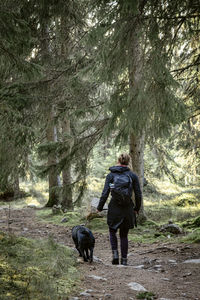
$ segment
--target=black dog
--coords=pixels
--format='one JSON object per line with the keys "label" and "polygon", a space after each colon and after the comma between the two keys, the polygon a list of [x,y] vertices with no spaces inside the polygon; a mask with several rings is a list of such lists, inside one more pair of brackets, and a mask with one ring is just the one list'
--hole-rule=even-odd
{"label": "black dog", "polygon": [[[83,256],[84,261],[88,261],[88,259],[91,263],[93,260],[93,251],[95,243],[95,239],[91,231],[87,228],[83,226],[79,225],[72,228],[72,237],[75,244],[75,246],[79,253],[82,258]],[[88,249],[89,251],[90,249],[90,255],[89,253]]]}

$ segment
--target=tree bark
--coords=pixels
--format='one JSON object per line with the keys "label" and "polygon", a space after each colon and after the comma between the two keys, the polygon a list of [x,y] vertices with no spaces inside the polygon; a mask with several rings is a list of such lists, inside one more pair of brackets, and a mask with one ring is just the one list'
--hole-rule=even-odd
{"label": "tree bark", "polygon": [[[71,181],[71,167],[70,158],[67,163],[64,167],[62,171],[62,179],[63,183],[62,192],[62,200],[61,204],[63,208],[64,209],[68,209],[72,210],[73,208],[72,188]],[[61,24],[60,32],[61,38],[61,46],[59,55],[60,55],[63,60],[65,60],[68,56],[70,52],[70,42],[68,23],[67,19],[62,16],[60,20]],[[66,116],[62,121],[62,141],[66,148],[67,148],[65,152],[62,156],[63,158],[70,155],[72,143],[71,136],[70,138],[71,130],[71,126],[70,121],[68,116]]]}
{"label": "tree bark", "polygon": [[[64,209],[73,209],[72,189],[71,182],[71,165],[70,160],[65,166],[62,171],[63,184],[62,195],[62,202],[61,204]],[[68,150],[63,154],[65,155],[69,155],[71,150],[71,145],[70,132],[71,134],[70,125],[70,120],[64,120],[62,123],[62,130],[63,136],[66,135],[67,137],[64,141],[66,144],[68,148]]]}
{"label": "tree bark", "polygon": [[[41,6],[40,19],[41,40],[40,41],[40,52],[41,62],[48,76],[48,71],[52,58],[50,45],[49,24],[50,21],[49,6],[48,2],[44,2]],[[58,181],[56,169],[57,162],[56,159],[56,155],[54,151],[50,151],[48,154],[48,158],[47,165],[49,169],[48,175],[49,189],[49,197],[48,201],[46,205],[47,207],[51,207],[58,204],[59,200],[58,187]],[[54,121],[55,109],[52,104],[48,96],[50,91],[50,87],[48,83],[44,83],[41,90],[41,94],[48,100],[43,104],[45,105],[44,110],[44,114],[46,114],[46,120],[47,124],[46,131],[46,139],[48,142],[50,144],[55,142],[55,126]]]}
{"label": "tree bark", "polygon": [[[59,201],[58,182],[58,175],[56,169],[57,162],[55,153],[54,152],[50,152],[48,155],[48,161],[49,173],[48,177],[49,185],[49,199],[46,205],[48,207],[52,207],[53,205],[57,205]],[[51,107],[48,113],[48,122],[46,132],[46,137],[48,142],[51,143],[55,142],[55,133],[54,116],[54,112],[52,108]]]}
{"label": "tree bark", "polygon": [[19,174],[16,170],[16,172],[14,176],[13,191],[14,189],[14,197],[17,198],[20,196],[20,191],[19,178]]}
{"label": "tree bark", "polygon": [[[140,136],[135,136],[134,134],[130,134],[130,154],[132,161],[132,166],[133,172],[134,172],[138,175],[141,189],[142,193],[143,191],[144,173],[144,135]],[[144,209],[143,198],[142,200],[140,214],[144,215]]]}
{"label": "tree bark", "polygon": [[66,166],[62,172],[63,183],[62,198],[62,202],[61,204],[64,209],[68,209],[72,210],[73,208],[72,194],[71,179],[71,167],[70,164],[67,168]]}
{"label": "tree bark", "polygon": [[[131,26],[132,30],[130,34],[129,49],[128,48],[129,63],[128,67],[129,71],[129,95],[132,100],[131,104],[133,107],[138,100],[138,96],[139,92],[143,87],[142,79],[143,69],[143,59],[142,44],[140,32],[140,20],[138,17],[137,21],[133,20]],[[130,131],[130,153],[132,160],[132,167],[134,172],[138,175],[140,183],[141,189],[143,192],[144,170],[144,145],[145,137],[143,132],[135,132],[135,128]],[[140,214],[140,220],[146,219],[144,209],[143,198],[142,200]]]}

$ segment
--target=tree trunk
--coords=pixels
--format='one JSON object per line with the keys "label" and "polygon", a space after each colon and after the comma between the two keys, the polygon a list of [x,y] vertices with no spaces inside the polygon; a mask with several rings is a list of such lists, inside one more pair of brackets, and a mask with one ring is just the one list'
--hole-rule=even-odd
{"label": "tree trunk", "polygon": [[19,174],[16,170],[16,172],[14,176],[14,181],[13,185],[14,195],[15,198],[19,198],[20,196],[20,191],[19,178]]}
{"label": "tree trunk", "polygon": [[63,182],[62,199],[62,206],[64,209],[68,209],[72,210],[73,208],[72,194],[71,179],[71,166],[69,165],[63,169],[62,174]]}
{"label": "tree trunk", "polygon": [[[132,30],[130,34],[130,45],[128,50],[129,60],[129,67],[128,65],[129,73],[129,95],[132,100],[132,105],[134,106],[136,102],[137,104],[139,91],[143,88],[142,80],[143,68],[143,54],[141,45],[140,26],[140,20],[138,17],[137,24],[134,19],[134,24],[131,25]],[[132,159],[132,163],[133,171],[138,175],[140,183],[141,189],[143,192],[144,170],[144,133],[141,132],[137,134],[133,128],[130,132],[130,154]],[[142,222],[146,217],[144,211],[143,198],[142,201],[140,213],[140,218]]]}
{"label": "tree trunk", "polygon": [[[130,137],[130,154],[132,161],[132,166],[133,172],[134,172],[138,175],[141,189],[142,193],[143,191],[144,173],[144,135],[140,136],[141,137],[136,136],[133,134],[131,134]],[[142,200],[140,212],[142,214],[144,214],[144,209],[143,200]]]}
{"label": "tree trunk", "polygon": [[[48,207],[52,207],[53,205],[57,205],[59,201],[58,182],[58,175],[56,169],[57,162],[55,153],[54,152],[50,152],[48,155],[49,178],[49,199],[46,205]],[[54,113],[52,108],[51,107],[48,113],[49,114],[48,119],[48,123],[46,131],[46,137],[48,142],[50,143],[55,142],[55,132],[54,117]]]}
{"label": "tree trunk", "polygon": [[[63,181],[62,200],[62,207],[65,209],[73,209],[72,189],[71,182],[71,166],[70,162],[68,162],[63,169],[62,174]],[[71,150],[71,146],[70,131],[70,121],[68,120],[64,120],[62,123],[62,132],[63,136],[66,135],[66,139],[64,139],[65,144],[67,145],[68,149],[64,154],[65,155],[69,155]]]}
{"label": "tree trunk", "polygon": [[[40,18],[40,28],[41,32],[40,49],[41,62],[46,72],[46,75],[48,75],[48,71],[52,58],[50,45],[49,24],[50,21],[49,6],[48,2],[44,2],[41,7],[42,7]],[[56,156],[53,150],[48,155],[48,160],[47,165],[49,169],[48,177],[49,185],[49,199],[46,205],[47,207],[51,207],[54,205],[58,204],[59,200],[58,187],[58,181],[56,169],[56,163],[57,165]],[[41,93],[47,100],[44,104],[45,105],[45,109],[47,125],[46,130],[46,138],[49,144],[54,143],[56,134],[55,130],[54,117],[55,111],[54,113],[54,108],[48,96],[50,92],[50,87],[48,83],[44,83],[42,86]]]}
{"label": "tree trunk", "polygon": [[[62,191],[62,200],[61,204],[64,209],[68,209],[72,210],[73,208],[72,190],[71,181],[71,164],[69,159],[67,163],[64,167],[62,171],[63,186]],[[62,60],[66,60],[70,52],[70,39],[68,29],[69,31],[67,20],[66,18],[61,17],[60,21],[61,23],[61,29],[60,33],[62,38],[61,43],[61,47],[59,55],[60,55]],[[66,156],[70,155],[72,143],[71,137],[70,136],[71,132],[71,128],[70,121],[67,115],[64,120],[62,122],[62,139],[63,145],[64,143],[67,148],[67,150],[63,154],[63,158]]]}

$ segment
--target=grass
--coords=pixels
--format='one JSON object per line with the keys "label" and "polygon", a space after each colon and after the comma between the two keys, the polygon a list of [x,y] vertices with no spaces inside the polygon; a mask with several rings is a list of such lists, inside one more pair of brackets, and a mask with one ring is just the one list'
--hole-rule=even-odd
{"label": "grass", "polygon": [[12,208],[16,209],[17,208],[21,208],[26,207],[29,205],[33,205],[36,207],[43,207],[46,203],[48,199],[48,187],[47,182],[43,181],[41,181],[36,183],[26,182],[22,182],[20,185],[20,189],[24,191],[27,195],[27,197],[15,199],[14,201],[9,202],[5,201],[1,201],[0,203],[1,207],[7,207],[9,203],[10,204]]}
{"label": "grass", "polygon": [[188,243],[200,243],[200,228],[197,228],[191,232],[180,240],[181,242]]}
{"label": "grass", "polygon": [[[82,216],[81,212],[77,211],[70,211],[65,213],[55,214],[52,213],[52,209],[50,208],[44,208],[36,211],[36,214],[39,219],[44,222],[53,223],[59,225],[72,227],[76,225],[83,224],[86,220],[84,216]],[[67,222],[61,223],[61,222],[63,218],[67,218]]]}
{"label": "grass", "polygon": [[[169,220],[183,227],[184,233],[191,233],[194,229],[199,227],[199,223],[191,226],[191,222],[200,216],[200,188],[194,187],[185,187],[179,186],[168,181],[162,182],[157,179],[152,179],[144,189],[143,197],[145,210],[148,220],[143,226],[139,226],[133,230],[130,230],[129,238],[136,242],[140,242],[149,243],[161,241],[173,241],[174,237],[172,234],[161,234],[159,231],[159,226],[168,223]],[[38,218],[44,222],[53,223],[64,226],[72,227],[79,224],[85,224],[90,202],[93,196],[97,197],[101,193],[103,181],[98,181],[98,184],[92,177],[87,195],[83,201],[83,206],[72,211],[70,211],[56,215],[53,214],[51,209],[45,208],[36,211]],[[37,207],[43,208],[48,198],[48,185],[44,182],[40,182],[35,184],[25,183],[22,185],[22,189],[26,192],[30,194],[30,196],[21,200],[19,199],[11,203],[11,208],[21,208],[28,205],[33,204]],[[96,232],[107,233],[108,229],[106,221],[106,218],[96,218],[87,223],[87,227]],[[67,223],[61,223],[63,218],[67,218]],[[195,241],[199,239],[194,238]]]}
{"label": "grass", "polygon": [[174,222],[182,222],[190,218],[194,218],[200,215],[200,188],[192,187],[181,187],[175,184],[173,184],[167,181],[163,183],[158,180],[154,179],[151,184],[147,185],[144,190],[144,201],[145,211],[148,217],[154,221],[162,224],[171,220]]}
{"label": "grass", "polygon": [[[52,214],[52,210],[49,208],[43,208],[43,209],[36,211],[37,217],[43,222],[53,223],[59,225],[70,227],[86,223],[86,219],[83,212],[79,210],[71,211],[65,213],[57,214],[56,215]],[[85,225],[93,231],[97,232],[104,233],[108,231],[107,221],[105,217],[103,218],[96,218],[91,220]],[[67,222],[61,223],[62,218],[67,218]]]}
{"label": "grass", "polygon": [[96,218],[90,221],[87,225],[87,227],[91,229],[93,231],[102,233],[106,233],[108,232],[108,228],[107,221],[106,217],[102,217],[104,218]]}
{"label": "grass", "polygon": [[31,240],[23,238],[18,238],[14,236],[8,236],[3,233],[0,233],[0,290],[1,300],[12,300],[19,299],[29,300],[27,299],[44,300],[57,299],[61,300],[67,299],[68,295],[73,292],[79,282],[79,276],[76,267],[75,260],[71,249],[57,244],[51,239],[47,241]]}
{"label": "grass", "polygon": [[149,300],[153,300],[157,298],[155,294],[152,292],[144,291],[146,292],[141,292],[136,295],[136,298],[139,299]]}
{"label": "grass", "polygon": [[183,222],[182,225],[184,227],[189,228],[193,228],[200,227],[200,216],[197,216],[199,217],[189,219]]}
{"label": "grass", "polygon": [[[138,227],[130,230],[129,233],[129,240],[134,242],[136,243],[140,243],[151,244],[157,242],[163,242],[167,240],[169,240],[169,234],[161,234],[159,233],[158,232],[155,227],[151,226],[142,226],[138,225]],[[172,240],[173,239],[173,235],[170,235],[170,239]],[[157,232],[158,234],[157,236]]]}
{"label": "grass", "polygon": [[[72,251],[68,248],[57,244],[51,239],[44,241],[29,240],[24,238],[19,238],[12,236],[7,236],[0,232],[0,290],[1,300],[29,299],[42,300],[54,299],[65,300],[76,289],[80,281]],[[129,232],[129,240],[139,243],[176,242],[191,243],[200,243],[200,188],[183,188],[168,182],[162,183],[158,181],[154,181],[145,188],[144,195],[144,206],[148,219],[142,226],[140,225]],[[84,206],[68,212],[54,215],[50,208],[43,208],[47,200],[48,195],[47,190],[47,185],[44,183],[37,183],[36,185],[24,184],[23,189],[30,194],[27,198],[16,200],[10,204],[11,208],[21,208],[31,204],[43,209],[36,210],[37,217],[43,222],[56,224],[69,227],[72,227],[79,224],[85,224],[88,210],[88,203],[92,196],[87,198],[84,202]],[[167,223],[171,220],[183,228],[185,235],[177,236],[172,234],[159,232],[160,225]],[[108,229],[106,217],[102,218],[96,218],[87,223],[87,226],[94,232],[108,233]],[[146,299],[153,299],[154,295],[138,295],[138,297],[146,297]],[[61,223],[63,218],[67,218],[67,223]],[[1,203],[1,207],[8,206],[8,203]],[[95,190],[95,196],[99,193]]]}
{"label": "grass", "polygon": [[[197,220],[193,227],[190,226],[192,221],[193,223],[200,214],[200,205],[199,201],[200,195],[200,189],[196,188],[184,188],[168,182],[164,183],[155,180],[152,185],[148,184],[148,188],[144,190],[144,202],[145,210],[148,220],[143,226],[139,226],[130,231],[129,235],[129,239],[135,242],[142,243],[149,243],[170,241],[172,242],[182,240],[182,235],[180,238],[170,233],[160,233],[159,228],[161,225],[166,224],[170,220],[182,227],[185,233],[191,233],[193,229],[199,226]],[[46,222],[51,222],[65,226],[74,226],[78,224],[85,224],[86,220],[84,216],[87,214],[87,205],[74,211],[59,215],[53,215],[50,209],[43,209],[38,211],[37,214],[40,219]],[[96,232],[107,233],[108,229],[107,225],[106,218],[97,218],[90,221],[87,225],[92,231]],[[198,238],[196,234],[191,236],[189,240],[185,239],[185,242],[190,242],[193,237],[195,242],[197,242]],[[69,220],[65,223],[61,223],[61,219],[65,217]],[[177,205],[181,202],[183,206]]]}

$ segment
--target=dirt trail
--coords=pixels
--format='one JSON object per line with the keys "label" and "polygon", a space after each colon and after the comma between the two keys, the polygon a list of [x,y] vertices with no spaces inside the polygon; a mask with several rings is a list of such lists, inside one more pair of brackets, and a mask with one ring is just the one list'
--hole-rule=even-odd
{"label": "dirt trail", "polygon": [[[200,300],[200,264],[192,263],[182,263],[188,259],[200,259],[200,245],[170,244],[155,243],[150,245],[136,245],[130,241],[129,248],[128,267],[120,266],[113,266],[111,263],[111,254],[108,236],[100,233],[94,233],[96,244],[94,253],[95,259],[92,264],[80,262],[79,267],[82,277],[82,293],[79,291],[69,299],[75,300],[82,299],[120,299],[118,300],[136,299],[137,291],[131,289],[128,284],[132,282],[140,284],[147,290],[156,293],[157,299],[174,300]],[[10,218],[11,220],[10,229],[14,234],[34,238],[46,238],[51,234],[57,242],[61,243],[70,247],[74,247],[71,237],[71,229],[63,226],[48,224],[41,222],[36,218],[34,209],[28,208],[26,209],[12,210]],[[4,209],[0,209],[0,230],[8,231],[8,218]]]}

